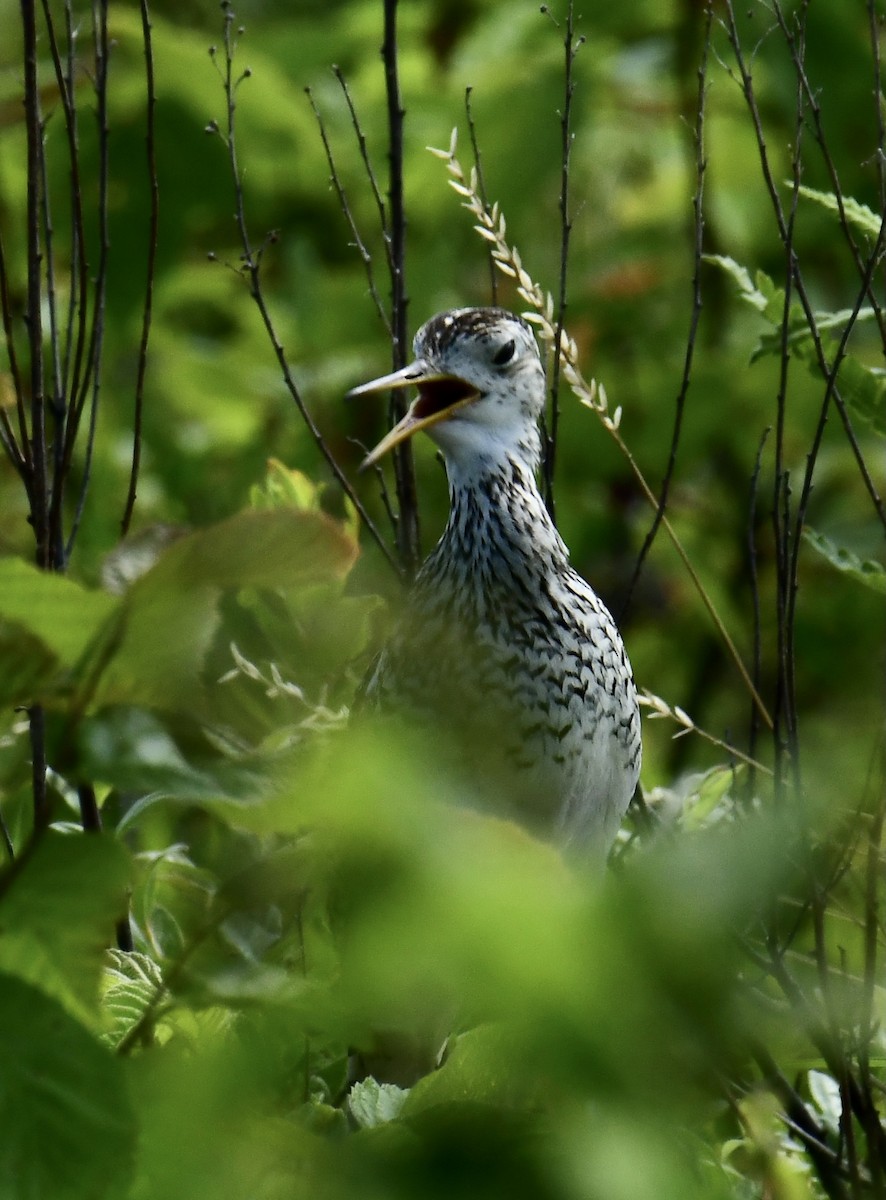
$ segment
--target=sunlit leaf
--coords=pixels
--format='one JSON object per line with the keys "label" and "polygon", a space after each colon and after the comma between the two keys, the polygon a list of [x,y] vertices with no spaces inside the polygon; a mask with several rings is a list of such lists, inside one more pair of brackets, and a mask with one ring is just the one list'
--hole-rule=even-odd
{"label": "sunlit leaf", "polygon": [[378,1083],[374,1078],[368,1078],[355,1084],[350,1090],[348,1096],[348,1109],[360,1128],[372,1128],[396,1119],[399,1115],[409,1094],[407,1090],[389,1083]]}

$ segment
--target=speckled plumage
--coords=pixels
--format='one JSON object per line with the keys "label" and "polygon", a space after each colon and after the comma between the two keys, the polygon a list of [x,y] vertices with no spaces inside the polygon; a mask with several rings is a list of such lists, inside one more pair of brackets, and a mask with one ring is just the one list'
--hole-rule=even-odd
{"label": "speckled plumage", "polygon": [[[569,564],[567,549],[549,517],[535,480],[540,456],[538,421],[545,398],[544,372],[532,331],[526,323],[502,309],[457,309],[428,321],[415,338],[416,362],[380,386],[418,385],[419,395],[395,440],[423,427],[443,450],[450,487],[450,516],[443,536],[417,575],[400,619],[365,684],[366,704],[450,733],[471,776],[494,782],[497,804],[528,827],[573,850],[602,853],[611,845],[636,785],[641,753],[639,713],[631,670],[620,635],[602,601]],[[373,391],[381,380],[355,391]]]}

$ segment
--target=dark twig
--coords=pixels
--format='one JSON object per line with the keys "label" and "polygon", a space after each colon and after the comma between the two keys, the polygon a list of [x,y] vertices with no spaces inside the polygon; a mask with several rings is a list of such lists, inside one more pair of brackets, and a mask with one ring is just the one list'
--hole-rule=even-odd
{"label": "dark twig", "polygon": [[4,406],[0,404],[0,425],[2,429],[4,449],[21,476],[30,497],[30,450],[24,388],[16,349],[6,260],[2,236],[0,236],[0,314],[2,318],[3,332],[16,406],[18,426],[18,435],[14,432]]}
{"label": "dark twig", "polygon": [[64,362],[64,387],[68,405],[79,392],[87,334],[88,303],[90,286],[79,161],[79,137],[77,111],[75,104],[75,83],[77,26],[74,21],[70,0],[65,0],[65,13],[67,48],[65,63],[62,67],[56,46],[51,42],[56,73],[64,108],[70,172],[69,198],[70,208],[71,263],[70,271],[72,283],[69,291],[68,314]]}
{"label": "dark twig", "polygon": [[[372,257],[361,236],[337,168],[322,115],[315,101],[311,88],[306,86],[305,91],[317,124],[330,172],[330,181],[336,194],[340,209],[348,225],[353,240],[352,244],[357,251],[364,267],[370,296],[387,333],[391,336],[391,326],[389,317],[376,284]],[[344,81],[339,71],[335,71],[344,88]]]}
{"label": "dark twig", "polygon": [[27,213],[26,236],[27,270],[27,323],[30,367],[30,417],[29,430],[32,485],[30,511],[36,546],[36,561],[39,567],[49,568],[51,564],[49,536],[49,491],[45,421],[45,405],[42,336],[42,295],[41,192],[43,146],[38,73],[35,0],[21,0],[23,33],[25,117],[27,148]]}
{"label": "dark twig", "polygon": [[[109,223],[109,141],[108,96],[109,43],[108,34],[108,0],[93,0],[94,84],[98,138],[98,211],[99,247],[97,268],[93,288],[92,319],[83,388],[69,410],[74,416],[68,427],[69,444],[66,448],[66,470],[69,466],[87,398],[89,402],[89,418],[82,475],[74,516],[66,546],[66,557],[70,554],[77,535],[89,488],[102,383],[104,331],[108,262],[110,246]],[[56,501],[60,519],[61,494],[57,494]]]}
{"label": "dark twig", "polygon": [[[54,495],[62,486],[63,444],[65,410],[65,401],[62,384],[61,339],[58,321],[58,310],[55,273],[54,231],[50,199],[46,154],[41,155],[41,209],[45,262],[46,306],[49,323],[49,349],[52,371],[52,391],[48,399],[53,428],[52,439],[52,489]],[[50,519],[50,559],[55,565],[64,563],[63,536],[60,522]],[[44,123],[44,145],[46,123]]]}
{"label": "dark twig", "polygon": [[[464,98],[466,118],[473,159],[473,165],[476,172],[478,194],[483,202],[484,207],[489,207],[481,156],[473,113],[471,99],[473,88],[469,85],[465,90]],[[498,303],[498,272],[492,249],[487,247],[487,258],[490,281],[490,303],[495,307]]]}
{"label": "dark twig", "polygon": [[153,288],[156,268],[159,222],[159,186],[156,157],[155,130],[156,93],[155,89],[151,18],[147,0],[140,0],[145,66],[146,98],[146,128],[145,139],[150,206],[145,292],[134,401],[132,457],[127,496],[120,530],[124,536],[129,530],[136,500],[141,457],[143,406],[144,389],[153,307]]}
{"label": "dark twig", "polygon": [[702,308],[701,268],[704,249],[705,216],[704,211],[704,182],[707,163],[705,149],[705,120],[708,60],[710,48],[713,10],[710,2],[706,7],[705,30],[702,54],[698,70],[698,86],[695,113],[694,141],[695,189],[692,203],[694,219],[692,301],[681,382],[677,396],[668,459],[654,517],[638,556],[621,611],[622,617],[627,611],[644,564],[659,530],[667,507],[671,482],[675,471],[686,401],[690,385],[695,346]]}
{"label": "dark twig", "polygon": [[[403,129],[405,113],[401,101],[398,64],[397,21],[398,0],[383,0],[384,32],[382,50],[387,106],[389,159],[388,218],[387,227],[391,256],[391,300],[392,366],[395,371],[406,365],[408,352],[407,323],[408,300],[405,275],[406,223],[403,174]],[[399,559],[408,576],[413,573],[420,559],[420,535],[416,484],[411,443],[407,440],[394,449],[394,473],[399,516],[397,527],[397,546]],[[391,426],[405,415],[406,402],[400,390],[391,392],[389,415]]]}
{"label": "dark twig", "polygon": [[[556,317],[556,332],[554,345],[558,350],[562,343],[566,318],[569,257],[572,222],[570,207],[570,177],[571,155],[574,136],[572,129],[572,106],[575,87],[573,69],[578,52],[585,40],[584,36],[575,38],[574,0],[568,0],[563,44],[564,52],[564,88],[563,107],[560,115],[561,161],[559,207],[560,223],[560,257]],[[542,469],[545,503],[552,520],[556,520],[554,488],[559,421],[560,353],[555,351],[553,358],[544,444],[545,449]]]}
{"label": "dark twig", "polygon": [[[764,449],[772,427],[767,427],[760,440],[751,477],[748,511],[747,540],[747,556],[752,605],[753,623],[752,677],[755,689],[759,692],[761,685],[762,651],[761,613],[756,535],[757,513],[757,493]],[[748,756],[755,760],[760,729],[760,719],[757,706],[751,702],[749,719]],[[748,800],[753,798],[756,781],[756,769],[751,765],[748,770],[746,793]]]}
{"label": "dark twig", "polygon": [[[207,128],[207,132],[219,134],[226,146],[234,191],[236,222],[242,249],[241,272],[248,281],[250,294],[258,310],[282,373],[284,383],[311,437],[335,478],[354,506],[369,533],[393,568],[399,572],[397,561],[326,442],[308,409],[295,382],[287,357],[266,302],[261,282],[261,265],[264,246],[254,250],[246,221],[245,202],[236,142],[236,95],[238,86],[252,74],[247,67],[236,80],[232,74],[237,42],[233,32],[234,15],[230,2],[223,4],[225,61],[223,68],[219,68],[226,101],[226,128],[223,133],[214,121]],[[215,62],[216,54],[214,47],[209,51]]]}

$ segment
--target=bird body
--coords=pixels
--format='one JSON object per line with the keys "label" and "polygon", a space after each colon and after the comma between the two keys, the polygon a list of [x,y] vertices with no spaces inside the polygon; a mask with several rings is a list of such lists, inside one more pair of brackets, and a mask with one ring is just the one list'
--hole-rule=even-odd
{"label": "bird body", "polygon": [[431,319],[415,339],[416,362],[400,372],[354,390],[356,394],[393,386],[417,385],[420,394],[401,423],[369,457],[369,462],[418,429],[425,429],[443,450],[450,490],[450,512],[445,531],[415,579],[402,615],[365,684],[366,704],[447,734],[473,781],[489,783],[496,807],[537,833],[579,853],[607,852],[636,786],[641,754],[639,713],[630,665],[612,617],[588,583],[569,564],[568,552],[547,511],[536,482],[541,450],[538,422],[545,400],[544,373],[534,336],[527,323],[500,308],[456,309]]}

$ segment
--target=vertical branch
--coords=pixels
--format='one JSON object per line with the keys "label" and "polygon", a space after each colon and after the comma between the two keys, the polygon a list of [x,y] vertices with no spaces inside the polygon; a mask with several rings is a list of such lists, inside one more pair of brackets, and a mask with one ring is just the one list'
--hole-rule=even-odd
{"label": "vertical branch", "polygon": [[67,51],[63,67],[56,49],[52,52],[64,107],[69,159],[69,195],[71,238],[70,285],[64,365],[64,388],[70,415],[70,407],[80,388],[80,380],[87,336],[87,324],[89,289],[89,269],[85,228],[82,203],[83,199],[79,168],[79,137],[75,90],[76,46],[78,31],[71,9],[71,0],[65,0],[66,43]]}
{"label": "vertical branch", "polygon": [[[41,214],[45,260],[46,305],[49,322],[49,354],[52,371],[52,391],[48,401],[52,419],[52,492],[54,496],[61,485],[61,471],[63,460],[63,440],[65,409],[65,400],[62,385],[62,357],[61,336],[58,320],[55,268],[54,231],[50,198],[46,154],[41,156]],[[59,569],[64,562],[62,531],[58,522],[53,519],[57,507],[53,504],[50,509],[50,526],[49,533],[51,562]],[[47,27],[51,29],[51,14],[46,14]]]}
{"label": "vertical branch", "polygon": [[148,180],[150,191],[150,208],[145,293],[139,350],[134,402],[132,459],[127,496],[120,530],[125,537],[129,529],[136,500],[141,457],[143,402],[148,347],[151,330],[159,219],[159,187],[156,158],[155,131],[155,113],[156,101],[152,39],[152,29],[148,0],[140,0],[145,66],[146,92],[146,131],[145,138]]}
{"label": "vertical branch", "polygon": [[31,476],[30,469],[30,449],[27,430],[27,418],[24,387],[16,349],[4,246],[0,235],[0,315],[15,400],[18,426],[18,434],[14,431],[4,406],[0,405],[0,437],[4,450],[21,477],[30,503]]}
{"label": "vertical branch", "polygon": [[[343,184],[339,175],[324,119],[316,103],[311,87],[306,87],[305,92],[317,125],[330,173],[330,180],[338,201],[339,207],[351,233],[353,246],[357,251],[365,271],[369,293],[377,313],[389,336],[391,336],[391,324],[376,283],[372,257],[360,233]],[[371,186],[376,190],[374,173],[368,158],[365,140],[343,76],[338,68],[332,68],[345,95]],[[384,219],[382,208],[382,224]]]}
{"label": "vertical branch", "polygon": [[[391,258],[391,316],[393,369],[399,369],[407,363],[407,315],[408,301],[405,278],[405,244],[406,224],[403,181],[403,125],[405,113],[401,101],[398,70],[397,19],[397,0],[383,0],[384,34],[382,50],[386,90],[389,148],[389,213],[388,230]],[[413,572],[420,558],[420,537],[414,464],[411,446],[407,440],[394,450],[394,474],[399,511],[397,546],[400,561],[408,575]],[[392,424],[405,414],[405,401],[398,391],[391,394],[390,419]]]}
{"label": "vertical branch", "polygon": [[[758,485],[765,445],[771,431],[771,426],[763,432],[757,451],[751,480],[748,510],[747,545],[748,566],[751,589],[753,620],[753,643],[752,676],[755,689],[759,691],[761,684],[762,650],[760,590],[759,586],[756,539]],[[757,742],[760,730],[760,717],[756,705],[751,702],[749,721],[748,754],[751,759],[756,758]],[[748,773],[746,795],[749,802],[753,798],[756,780],[756,768],[751,766]]]}
{"label": "vertical branch", "polygon": [[793,151],[791,165],[791,200],[782,235],[785,260],[785,290],[779,337],[779,378],[776,402],[775,455],[772,512],[776,567],[777,656],[778,668],[774,712],[774,758],[776,787],[783,782],[783,751],[787,749],[798,782],[798,732],[794,696],[793,611],[790,595],[792,586],[790,569],[791,535],[790,479],[784,464],[785,450],[785,429],[790,363],[790,317],[793,300],[793,286],[795,270],[794,231],[802,170],[801,147],[805,108],[803,90],[797,85]]}
{"label": "vertical branch", "polygon": [[667,463],[654,517],[639,553],[620,614],[623,617],[630,603],[645,561],[660,528],[668,503],[670,485],[675,469],[686,401],[690,385],[695,346],[703,303],[701,281],[701,271],[704,248],[705,219],[704,208],[704,187],[707,164],[705,146],[705,126],[708,61],[711,39],[713,8],[710,2],[706,6],[704,39],[700,63],[697,71],[698,83],[695,110],[694,146],[695,189],[692,202],[693,212],[693,256],[692,301],[681,382],[675,404],[674,420]]}
{"label": "vertical branch", "polygon": [[66,555],[70,554],[78,531],[89,486],[102,382],[102,368],[108,256],[110,247],[108,190],[109,178],[109,132],[107,103],[109,47],[108,34],[108,0],[93,0],[93,24],[96,109],[99,155],[98,204],[99,255],[94,287],[90,343],[82,392],[72,404],[74,419],[69,424],[69,443],[67,447],[66,472],[70,470],[70,461],[87,398],[89,402],[89,423],[86,439],[83,472],[75,513],[66,548]]}
{"label": "vertical branch", "polygon": [[35,0],[21,0],[24,64],[24,100],[27,146],[27,220],[26,243],[27,265],[27,323],[30,367],[30,450],[32,483],[30,514],[36,545],[36,563],[43,568],[50,567],[49,510],[42,333],[42,279],[41,196],[43,144],[38,75]]}
{"label": "vertical branch", "polygon": [[[484,206],[489,208],[481,157],[471,103],[472,87],[468,86],[465,90],[465,110],[474,166],[477,178],[477,191]],[[491,247],[487,246],[487,257],[490,280],[490,303],[495,307],[498,303],[498,273]]]}
{"label": "vertical branch", "polygon": [[[563,336],[567,305],[567,287],[570,241],[572,229],[570,206],[570,176],[571,154],[574,138],[571,121],[574,90],[573,67],[579,49],[586,39],[582,37],[575,39],[574,1],[568,0],[564,36],[564,97],[560,123],[561,141],[561,170],[559,204],[560,226],[560,252],[555,347],[560,347]],[[545,450],[543,464],[543,478],[545,503],[553,521],[555,516],[554,481],[559,421],[560,354],[553,354],[552,376],[549,392],[549,414],[544,434]]]}
{"label": "vertical branch", "polygon": [[[35,0],[21,0],[24,67],[24,101],[27,147],[27,220],[26,243],[27,267],[27,324],[30,376],[30,429],[24,436],[30,436],[30,516],[36,544],[35,557],[37,565],[45,570],[51,568],[51,550],[49,536],[49,509],[41,310],[42,296],[41,191],[43,175],[43,131],[40,111]],[[29,710],[29,734],[31,751],[33,816],[35,831],[44,828],[49,820],[46,774],[45,717],[42,706],[34,705]]]}

